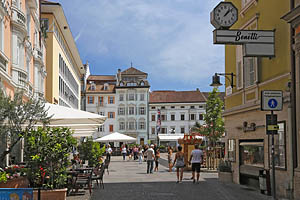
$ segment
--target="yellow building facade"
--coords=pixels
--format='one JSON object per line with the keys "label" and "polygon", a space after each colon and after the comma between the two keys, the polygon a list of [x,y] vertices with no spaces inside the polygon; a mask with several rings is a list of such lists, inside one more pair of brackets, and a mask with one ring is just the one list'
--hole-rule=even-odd
{"label": "yellow building facade", "polygon": [[57,104],[77,109],[80,109],[81,89],[81,83],[80,81],[83,74],[85,74],[85,70],[69,26],[63,10],[61,4],[47,1],[42,1],[41,7],[42,11],[42,23],[45,28],[47,36],[46,40],[47,50],[46,69],[47,67],[46,94],[46,100],[51,103]]}
{"label": "yellow building facade", "polygon": [[[261,111],[261,91],[266,90],[283,90],[283,110],[276,112],[279,126],[278,135],[275,136],[275,154],[276,176],[276,189],[278,196],[290,197],[292,189],[292,167],[290,155],[291,147],[291,120],[289,120],[290,114],[290,92],[288,87],[290,79],[290,62],[289,27],[281,18],[284,14],[288,12],[290,7],[289,1],[271,1],[273,3],[256,0],[230,0],[238,9],[238,20],[230,29],[257,30],[275,30],[275,57],[271,58],[261,57],[244,57],[243,53],[243,49],[241,45],[225,45],[225,73],[234,73],[234,87],[231,93],[227,93],[225,99],[225,108],[224,117],[227,134],[226,139],[226,152],[228,159],[232,162],[233,176],[233,182],[247,185],[259,189],[259,174],[260,170],[266,170],[271,172],[271,137],[266,134],[266,115],[271,112]],[[226,82],[226,87],[230,86],[230,82]]]}

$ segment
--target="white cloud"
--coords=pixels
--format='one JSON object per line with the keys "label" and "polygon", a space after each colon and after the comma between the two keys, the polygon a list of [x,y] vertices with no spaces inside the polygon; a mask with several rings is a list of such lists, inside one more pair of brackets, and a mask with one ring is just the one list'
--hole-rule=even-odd
{"label": "white cloud", "polygon": [[[102,70],[91,69],[93,73],[105,73],[105,70],[112,70],[108,74],[115,73],[116,69],[125,65],[129,66],[131,61],[140,69],[148,73],[151,77],[151,81],[161,82],[161,75],[164,74],[165,85],[169,85],[171,89],[179,89],[179,85],[183,84],[187,86],[193,87],[198,84],[203,84],[203,80],[207,80],[216,72],[220,72],[224,70],[224,46],[216,46],[212,44],[212,32],[213,28],[209,22],[209,14],[212,9],[220,0],[134,0],[88,0],[84,1],[78,0],[71,1],[61,1],[69,21],[72,30],[77,33],[77,43],[82,56],[89,60],[95,60],[95,63],[91,63],[92,69],[94,64]],[[112,66],[106,66],[110,62]]]}

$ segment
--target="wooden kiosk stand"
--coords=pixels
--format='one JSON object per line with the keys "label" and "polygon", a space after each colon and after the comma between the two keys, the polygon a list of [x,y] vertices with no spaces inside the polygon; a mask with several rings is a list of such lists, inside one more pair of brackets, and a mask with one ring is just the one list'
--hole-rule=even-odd
{"label": "wooden kiosk stand", "polygon": [[185,166],[187,166],[183,169],[187,170],[191,170],[191,167],[188,162],[191,154],[191,151],[194,150],[194,145],[197,144],[201,145],[202,141],[202,139],[198,139],[197,140],[196,135],[190,134],[185,134],[183,139],[178,139],[178,143],[183,147],[184,158]]}

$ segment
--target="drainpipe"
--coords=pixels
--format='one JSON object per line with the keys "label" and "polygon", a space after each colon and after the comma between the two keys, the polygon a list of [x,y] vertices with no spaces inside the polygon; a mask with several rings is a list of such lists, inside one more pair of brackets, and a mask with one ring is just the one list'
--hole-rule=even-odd
{"label": "drainpipe", "polygon": [[[290,99],[290,103],[288,107],[288,127],[289,142],[288,140],[289,148],[289,152],[290,158],[289,167],[288,171],[290,172],[289,175],[290,182],[289,183],[289,188],[291,197],[293,196],[294,184],[294,168],[297,167],[297,132],[296,127],[297,129],[296,122],[296,95],[295,64],[295,53],[293,49],[294,39],[294,30],[291,24],[290,27],[290,45],[291,57],[290,55],[291,63],[291,78]],[[291,11],[294,7],[294,0],[290,0],[290,9]]]}

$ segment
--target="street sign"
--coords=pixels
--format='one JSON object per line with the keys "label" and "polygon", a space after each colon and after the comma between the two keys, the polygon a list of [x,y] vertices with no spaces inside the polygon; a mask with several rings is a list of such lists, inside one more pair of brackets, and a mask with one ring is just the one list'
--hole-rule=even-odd
{"label": "street sign", "polygon": [[236,44],[234,45],[243,44],[255,43],[264,44],[274,44],[275,42],[275,31],[273,30],[219,30],[217,29],[213,31],[213,38],[214,44]]}
{"label": "street sign", "polygon": [[273,114],[267,114],[266,117],[266,134],[270,134],[270,136],[273,132],[273,134],[277,134],[277,132],[279,129],[279,127],[277,123],[277,115],[275,114],[271,115]]}
{"label": "street sign", "polygon": [[248,43],[243,45],[243,53],[244,57],[274,57],[275,55],[275,45],[273,44],[264,44]]}
{"label": "street sign", "polygon": [[264,90],[266,91],[262,91],[261,96],[261,110],[264,111],[281,111],[282,109],[283,99],[283,95],[282,91],[270,90]]}

